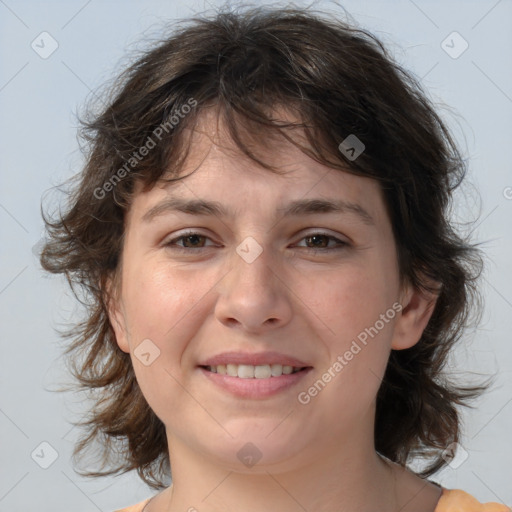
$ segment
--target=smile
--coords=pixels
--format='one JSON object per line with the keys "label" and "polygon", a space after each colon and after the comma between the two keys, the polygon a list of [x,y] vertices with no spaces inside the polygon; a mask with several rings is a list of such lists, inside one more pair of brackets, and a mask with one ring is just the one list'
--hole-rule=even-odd
{"label": "smile", "polygon": [[294,389],[313,368],[311,366],[305,367],[295,367],[287,365],[273,364],[254,365],[240,364],[228,364],[212,366],[199,366],[198,369],[207,380],[210,387],[212,383],[214,388],[237,398],[257,400],[262,400],[281,395],[284,396],[285,391]]}
{"label": "smile", "polygon": [[243,379],[267,379],[273,377],[278,377],[291,374],[296,373],[304,369],[303,367],[296,367],[288,365],[276,364],[251,365],[247,364],[220,364],[213,366],[208,366],[202,367],[210,372],[222,375],[226,375]]}

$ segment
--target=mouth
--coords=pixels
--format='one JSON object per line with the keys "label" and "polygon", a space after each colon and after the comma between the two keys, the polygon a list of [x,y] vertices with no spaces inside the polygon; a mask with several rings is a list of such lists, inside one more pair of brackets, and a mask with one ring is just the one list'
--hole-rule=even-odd
{"label": "mouth", "polygon": [[313,368],[306,363],[307,359],[302,360],[290,355],[273,351],[266,351],[257,353],[239,352],[233,351],[221,353],[200,362],[197,367],[209,388],[219,391],[232,397],[261,400],[275,396],[286,396],[285,391],[290,390],[298,385]]}
{"label": "mouth", "polygon": [[309,372],[313,370],[313,366],[294,366],[287,364],[273,363],[256,365],[227,363],[221,364],[199,365],[198,369],[203,377],[207,379],[206,383],[209,388],[219,391],[224,395],[242,399],[263,400],[281,396],[295,401],[286,391],[293,391]]}
{"label": "mouth", "polygon": [[280,364],[264,364],[260,365],[238,364],[221,364],[217,365],[204,365],[199,367],[208,372],[220,375],[226,375],[230,377],[242,379],[265,379],[281,377],[281,376],[294,374],[305,370],[311,367],[302,367]]}

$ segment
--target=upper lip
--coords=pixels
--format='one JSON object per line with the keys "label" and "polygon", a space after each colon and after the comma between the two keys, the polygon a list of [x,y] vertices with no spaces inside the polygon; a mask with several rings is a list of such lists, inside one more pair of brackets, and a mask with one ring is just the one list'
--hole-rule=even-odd
{"label": "upper lip", "polygon": [[281,364],[301,368],[309,366],[304,362],[294,357],[284,354],[272,351],[267,351],[265,352],[254,353],[238,352],[225,352],[214,356],[202,362],[199,366],[212,366],[232,364],[240,365],[241,364],[251,365],[255,366],[269,364]]}

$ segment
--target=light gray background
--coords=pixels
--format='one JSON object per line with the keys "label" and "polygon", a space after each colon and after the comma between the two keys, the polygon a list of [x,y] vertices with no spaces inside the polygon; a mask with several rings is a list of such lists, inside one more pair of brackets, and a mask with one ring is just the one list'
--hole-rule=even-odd
{"label": "light gray background", "polygon": [[[1,255],[0,280],[1,342],[0,453],[0,511],[111,511],[150,496],[152,492],[134,475],[94,480],[84,479],[75,474],[69,457],[77,432],[68,421],[77,418],[81,405],[76,397],[50,391],[66,380],[55,328],[68,321],[76,306],[62,278],[44,277],[32,252],[41,236],[40,200],[43,193],[79,169],[82,160],[77,148],[75,112],[89,94],[119,69],[127,48],[164,21],[189,16],[217,3],[174,1],[119,1],[79,0],[56,2],[0,0],[0,163],[1,175],[0,198]],[[377,2],[350,0],[342,4],[361,25],[373,31],[387,43],[400,61],[420,77],[435,101],[452,107],[444,112],[470,162],[471,179],[482,198],[480,205],[471,191],[458,210],[460,218],[468,220],[482,212],[474,237],[484,242],[488,263],[483,284],[486,308],[481,327],[460,346],[452,366],[455,373],[465,370],[496,375],[496,384],[474,410],[465,412],[465,436],[462,444],[469,456],[457,469],[448,468],[433,478],[446,486],[464,488],[482,500],[512,503],[511,449],[512,403],[512,228],[512,115],[512,1],[437,1],[413,0]],[[30,46],[43,30],[49,32],[60,46],[48,59],[42,59]],[[455,60],[444,51],[440,43],[455,30],[469,43],[469,48]],[[41,442],[48,442],[59,454],[49,469],[42,469],[30,456]],[[49,448],[37,449],[39,463],[51,461]],[[331,1],[317,6],[335,13],[342,11]]]}

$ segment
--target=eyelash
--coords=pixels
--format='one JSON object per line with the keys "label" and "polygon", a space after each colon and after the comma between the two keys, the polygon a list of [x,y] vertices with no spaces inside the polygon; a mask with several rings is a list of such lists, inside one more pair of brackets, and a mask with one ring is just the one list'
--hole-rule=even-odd
{"label": "eyelash", "polygon": [[[304,247],[303,248],[314,253],[333,251],[344,249],[350,245],[346,242],[341,240],[327,233],[321,232],[314,232],[306,235],[300,239],[300,241],[317,236],[323,236],[338,243],[337,247],[324,248]],[[175,243],[191,236],[195,236],[204,237],[205,239],[209,239],[209,237],[194,231],[189,231],[163,244],[166,248],[180,252],[198,251],[209,247],[203,247],[191,248],[176,246]]]}

